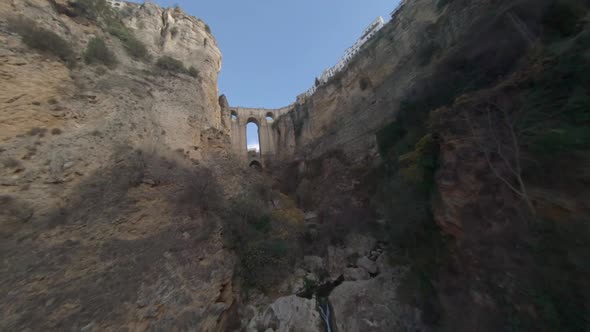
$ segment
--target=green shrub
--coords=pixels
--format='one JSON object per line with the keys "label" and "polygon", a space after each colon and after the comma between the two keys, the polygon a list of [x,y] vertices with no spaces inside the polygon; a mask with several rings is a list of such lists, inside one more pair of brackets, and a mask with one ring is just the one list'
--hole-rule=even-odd
{"label": "green shrub", "polygon": [[113,67],[117,64],[117,60],[113,52],[109,50],[106,44],[103,39],[99,37],[96,37],[89,41],[86,51],[84,55],[84,59],[87,64],[103,64],[109,67]]}
{"label": "green shrub", "polygon": [[38,28],[33,30],[31,34],[25,35],[23,37],[23,41],[29,46],[38,50],[50,53],[67,62],[73,61],[74,55],[73,51],[69,43],[53,32],[42,28]]}
{"label": "green shrub", "polygon": [[557,51],[547,51],[540,57],[539,62],[543,62],[543,71],[532,79],[529,84],[530,88],[526,91],[522,115],[517,124],[519,131],[523,133],[522,144],[529,147],[541,159],[553,159],[556,153],[571,152],[590,149],[589,137],[590,117],[590,97],[586,92],[590,87],[590,64],[586,61],[585,56],[590,49],[590,28],[571,38],[568,47],[562,48]]}
{"label": "green shrub", "polygon": [[433,137],[432,130],[428,125],[430,111],[442,104],[452,101],[455,94],[451,91],[433,91],[426,101],[405,101],[401,103],[397,120],[381,129],[376,136],[379,151],[384,161],[383,175],[372,203],[386,221],[384,232],[393,248],[403,254],[396,257],[402,260],[401,264],[410,266],[411,270],[399,288],[402,299],[420,307],[423,313],[425,322],[431,325],[437,324],[441,318],[442,310],[433,284],[437,277],[437,273],[446,260],[449,251],[447,243],[433,217],[432,206],[436,192],[434,177],[438,164],[438,145]]}
{"label": "green shrub", "polygon": [[124,17],[130,17],[133,13],[133,8],[129,6],[126,6],[125,8],[119,11],[121,16]]}
{"label": "green shrub", "polygon": [[134,58],[139,59],[149,59],[149,53],[145,45],[140,41],[133,36],[125,40],[122,40],[124,47],[128,54]]}
{"label": "green shrub", "polygon": [[270,230],[271,223],[271,219],[268,215],[264,215],[259,218],[253,223],[253,227],[259,232],[264,233],[268,233]]}
{"label": "green shrub", "polygon": [[118,38],[122,43],[124,48],[128,54],[132,57],[136,59],[149,59],[149,53],[145,45],[134,36],[132,32],[121,23],[119,22],[113,22],[107,29],[108,33]]}
{"label": "green shrub", "polygon": [[38,27],[33,21],[21,18],[9,20],[9,28],[20,35],[23,41],[26,45],[43,53],[54,55],[63,61],[68,63],[72,63],[75,57],[71,45],[61,37],[55,33],[46,29]]}
{"label": "green shrub", "polygon": [[289,267],[293,261],[289,254],[289,247],[286,241],[278,239],[268,239],[248,244],[243,252],[240,256],[241,274],[246,286],[257,288],[261,290],[267,289],[271,286],[276,284],[285,277],[289,272]]}
{"label": "green shrub", "polygon": [[75,16],[85,17],[87,19],[95,21],[100,18],[106,16],[111,16],[115,14],[105,0],[78,0],[71,3],[72,11]]}
{"label": "green shrub", "polygon": [[382,179],[377,196],[372,199],[381,215],[385,216],[387,221],[383,234],[387,236],[389,244],[400,254],[395,256],[396,263],[411,267],[410,271],[399,287],[400,297],[403,301],[420,307],[423,313],[425,322],[431,325],[436,325],[441,318],[442,310],[436,291],[432,285],[437,278],[438,271],[448,263],[449,255],[448,241],[442,236],[440,229],[433,219],[431,201],[435,190],[416,184],[414,179],[406,179],[407,175],[395,172]]}
{"label": "green shrub", "polygon": [[149,59],[149,53],[144,44],[135,37],[131,30],[123,25],[119,12],[115,11],[107,4],[105,0],[77,0],[73,5],[75,15],[84,17],[95,22],[110,34],[118,38],[122,43],[127,53],[133,58],[145,60]]}
{"label": "green shrub", "polygon": [[309,116],[309,112],[308,107],[305,103],[304,105],[297,104],[294,111],[288,113],[293,123],[295,136],[296,138],[300,137],[303,131],[305,122]]}
{"label": "green shrub", "polygon": [[207,33],[211,34],[211,30],[209,25],[207,24],[205,24],[205,29]]}
{"label": "green shrub", "polygon": [[176,37],[179,31],[177,27],[172,27],[170,30],[171,35],[172,37]]}
{"label": "green shrub", "polygon": [[[232,203],[223,216],[223,233],[225,245],[234,250],[238,258],[239,276],[242,280],[246,290],[250,288],[266,291],[276,286],[282,280],[291,273],[296,259],[298,245],[296,239],[300,233],[300,228],[303,224],[303,213],[294,206],[294,202],[290,201],[287,196],[277,195],[271,189],[272,184],[266,182],[261,179],[261,181],[256,180],[251,184],[240,194],[232,199]],[[280,200],[279,208],[271,209],[267,202]]]}
{"label": "green shrub", "polygon": [[169,56],[163,56],[157,60],[156,65],[159,68],[166,71],[176,73],[183,73],[187,75],[188,71],[182,62]]}

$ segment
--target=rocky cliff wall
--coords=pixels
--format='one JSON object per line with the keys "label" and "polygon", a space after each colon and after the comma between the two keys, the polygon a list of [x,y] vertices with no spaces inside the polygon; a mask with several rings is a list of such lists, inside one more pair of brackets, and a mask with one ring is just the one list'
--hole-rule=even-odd
{"label": "rocky cliff wall", "polygon": [[[506,14],[518,6],[507,2],[485,1],[452,1],[416,0],[407,2],[375,37],[367,43],[346,68],[321,87],[309,98],[299,104],[291,114],[278,118],[273,127],[283,135],[278,150],[287,160],[295,155],[301,157],[305,156],[316,157],[332,149],[340,149],[359,157],[376,147],[375,134],[380,128],[394,120],[404,101],[419,95],[424,86],[431,84],[428,78],[439,69],[438,60],[446,53],[451,53],[469,43],[475,38],[474,33],[495,21],[505,26],[497,35],[510,35],[511,43],[521,50],[526,43],[521,31]],[[466,54],[466,58],[475,58],[505,47],[505,42],[501,39],[480,44],[476,50],[462,49]],[[453,85],[450,76],[448,85]]]}
{"label": "rocky cliff wall", "polygon": [[[100,1],[80,1],[10,0],[0,2],[0,206],[0,233],[2,290],[0,330],[94,330],[183,329],[196,326],[203,330],[222,330],[223,316],[232,304],[232,256],[223,248],[216,218],[203,216],[203,209],[180,202],[201,181],[214,181],[215,176],[203,167],[215,156],[225,156],[230,138],[222,125],[217,92],[217,75],[220,69],[221,56],[214,39],[203,22],[177,9],[164,9],[151,4],[131,6],[111,23],[124,22],[116,32],[105,21],[114,17],[100,8],[102,17],[92,11]],[[94,37],[100,37],[117,59],[117,66],[89,64],[84,61],[87,47]],[[27,19],[35,38],[42,28],[52,31],[65,42],[44,44],[42,37],[26,42],[13,19]],[[154,65],[164,55],[170,56],[195,69],[197,75],[166,71]],[[128,54],[130,36],[135,36],[147,49],[151,56],[138,59]],[[67,62],[53,54],[67,49],[72,49]],[[221,198],[209,193],[211,201]]]}
{"label": "rocky cliff wall", "polygon": [[197,96],[202,100],[194,105],[196,113],[203,114],[212,117],[207,121],[210,126],[218,128],[220,124],[220,114],[217,100],[218,96],[217,79],[221,69],[222,55],[208,25],[200,19],[188,15],[179,7],[175,7],[164,9],[152,3],[148,2],[141,6],[132,6],[134,8],[124,20],[125,24],[133,30],[138,38],[146,44],[150,52],[157,56],[167,55],[183,62],[187,68],[192,67],[197,69],[203,96]]}
{"label": "rocky cliff wall", "polygon": [[[305,160],[286,169],[282,185],[311,209],[319,209],[324,222],[336,224],[345,219],[337,214],[352,204],[337,204],[338,194],[359,192],[372,196],[360,201],[359,207],[372,209],[382,221],[391,245],[410,258],[405,262],[413,267],[408,284],[401,285],[400,297],[408,290],[412,302],[421,307],[424,320],[443,331],[494,331],[517,328],[525,330],[584,329],[588,286],[587,269],[577,260],[588,251],[588,216],[586,172],[580,170],[588,165],[588,147],[580,133],[587,132],[587,106],[588,96],[577,95],[577,87],[587,86],[585,61],[581,60],[588,46],[588,8],[576,1],[453,1],[408,1],[398,14],[343,72],[288,114],[277,120],[272,128],[288,134],[278,150],[288,162],[298,158]],[[360,158],[379,150],[380,164]],[[356,215],[353,224],[357,227],[365,221]],[[336,188],[332,194],[321,193],[327,188]]]}

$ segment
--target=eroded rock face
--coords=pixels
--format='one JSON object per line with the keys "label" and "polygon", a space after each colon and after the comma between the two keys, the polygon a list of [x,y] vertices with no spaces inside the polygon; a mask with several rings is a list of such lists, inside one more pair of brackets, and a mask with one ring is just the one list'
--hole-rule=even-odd
{"label": "eroded rock face", "polygon": [[372,261],[368,258],[368,257],[364,256],[357,260],[357,266],[364,269],[365,270],[369,273],[371,274],[375,274],[378,272],[378,268],[376,263]]}
{"label": "eroded rock face", "polygon": [[370,278],[370,276],[366,269],[360,268],[345,268],[342,275],[343,275],[345,281],[351,281],[366,280]]}
{"label": "eroded rock face", "polygon": [[[222,245],[219,222],[215,217],[184,206],[176,199],[200,165],[210,163],[210,157],[224,157],[229,137],[222,127],[216,84],[221,58],[215,42],[202,22],[178,10],[165,10],[151,4],[134,7],[126,22],[146,45],[154,58],[170,55],[197,69],[200,77],[158,72],[151,61],[137,61],[128,56],[119,40],[87,19],[60,14],[49,0],[13,0],[0,2],[0,62],[2,74],[0,85],[0,197],[3,210],[0,214],[0,273],[3,277],[0,287],[0,330],[74,330],[97,331],[143,330],[224,330],[224,323],[234,302],[232,279],[234,258]],[[116,69],[87,65],[79,59],[74,66],[68,66],[57,59],[29,48],[7,26],[8,18],[19,15],[33,19],[38,26],[52,30],[70,43],[76,56],[80,59],[91,37],[100,36],[120,61]],[[60,1],[58,6],[68,6],[68,2]],[[137,24],[144,21],[144,31]]]}
{"label": "eroded rock face", "polygon": [[193,66],[199,69],[202,77],[208,77],[216,80],[221,67],[221,54],[215,39],[206,23],[201,20],[186,13],[179,7],[165,9],[151,2],[146,2],[145,4],[135,7],[134,11],[124,22],[134,30],[138,38],[143,40],[153,54],[158,55],[169,55],[181,61],[188,67]]}
{"label": "eroded rock face", "polygon": [[307,271],[316,273],[320,271],[320,270],[324,268],[324,261],[321,257],[315,256],[304,256],[303,261],[304,259],[304,265]]}
{"label": "eroded rock face", "polygon": [[[147,2],[140,6],[133,6],[134,10],[130,16],[124,22],[133,30],[137,37],[147,45],[149,50],[155,57],[170,56],[183,62],[187,68],[193,67],[198,70],[205,100],[195,104],[196,107],[202,107],[202,112],[206,112],[220,116],[220,108],[217,101],[218,95],[217,80],[221,65],[222,56],[215,39],[206,23],[199,19],[189,15],[178,7],[164,9],[153,3]],[[213,125],[220,126],[219,118]]]}
{"label": "eroded rock face", "polygon": [[329,273],[331,278],[334,279],[338,277],[347,266],[347,260],[348,254],[347,256],[346,250],[337,247],[329,246],[327,252],[327,261],[328,267],[327,269]]}
{"label": "eroded rock face", "polygon": [[[372,237],[359,234],[351,233],[346,238],[344,247],[329,246],[327,250],[327,257],[326,261],[327,265],[327,270],[331,278],[335,279],[342,275],[346,268],[351,267],[357,267],[362,268],[369,273],[375,274],[377,271],[377,267],[374,262],[369,259],[370,254],[377,244],[377,241]],[[353,274],[357,277],[362,277],[365,273],[358,273],[354,271],[347,271],[350,278]]]}
{"label": "eroded rock face", "polygon": [[[283,159],[290,160],[295,156],[318,157],[330,150],[341,150],[351,157],[359,159],[376,151],[375,133],[386,124],[394,121],[400,109],[426,86],[449,83],[431,81],[431,77],[437,70],[438,61],[445,52],[458,52],[456,62],[472,62],[489,53],[505,53],[506,48],[516,53],[521,52],[524,45],[518,27],[511,23],[509,15],[518,12],[518,8],[542,7],[546,1],[494,1],[490,0],[445,2],[434,0],[417,0],[406,2],[391,22],[387,23],[379,33],[362,47],[359,53],[342,72],[322,86],[309,98],[299,102],[289,114],[281,117],[273,125],[282,135],[278,143],[278,151]],[[495,40],[500,35],[510,36],[501,43],[486,44],[481,42],[484,34]],[[493,13],[502,6],[516,8],[504,11],[501,18],[497,18]],[[530,31],[538,30],[533,26]]]}
{"label": "eroded rock face", "polygon": [[276,332],[315,332],[321,330],[322,324],[319,312],[317,311],[315,300],[306,299],[293,295],[286,297],[282,297],[278,299],[266,309],[255,317],[248,326],[249,331],[266,331],[269,329]]}
{"label": "eroded rock face", "polygon": [[328,298],[333,308],[333,315],[338,331],[346,332],[363,331],[414,331],[419,330],[419,318],[411,307],[401,304],[397,297],[397,288],[403,275],[403,270],[393,270],[370,280],[354,281],[346,281],[334,289]]}
{"label": "eroded rock face", "polygon": [[440,19],[442,12],[437,9],[435,0],[408,1],[398,14],[395,22],[387,24],[379,34],[365,45],[359,54],[338,77],[321,86],[310,98],[296,106],[290,115],[279,118],[275,126],[283,135],[278,148],[287,159],[294,155],[310,155],[316,158],[331,149],[341,149],[356,157],[361,157],[375,148],[374,132],[385,123],[393,120],[399,106],[400,97],[423,70],[429,70],[414,63],[412,55],[424,40],[425,30]]}

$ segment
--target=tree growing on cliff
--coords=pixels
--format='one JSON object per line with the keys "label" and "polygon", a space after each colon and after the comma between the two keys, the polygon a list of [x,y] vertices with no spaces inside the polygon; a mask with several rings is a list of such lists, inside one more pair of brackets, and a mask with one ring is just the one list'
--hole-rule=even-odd
{"label": "tree growing on cliff", "polygon": [[471,115],[469,111],[464,112],[464,119],[467,124],[471,134],[471,138],[485,158],[487,164],[494,175],[498,179],[508,187],[514,193],[523,200],[532,216],[536,216],[536,210],[531,200],[522,176],[522,159],[521,148],[516,127],[517,112],[509,113],[506,108],[492,102],[488,102],[482,106],[482,111],[475,116]]}

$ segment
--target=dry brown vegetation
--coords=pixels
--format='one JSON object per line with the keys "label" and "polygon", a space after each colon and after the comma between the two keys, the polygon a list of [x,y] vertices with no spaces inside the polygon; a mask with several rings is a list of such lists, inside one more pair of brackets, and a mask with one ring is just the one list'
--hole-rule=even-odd
{"label": "dry brown vegetation", "polygon": [[246,291],[251,287],[266,292],[270,291],[282,281],[291,274],[294,264],[301,255],[299,244],[303,229],[303,214],[288,197],[273,191],[268,181],[260,174],[252,174],[258,179],[245,188],[245,190],[232,199],[227,212],[224,216],[224,234],[226,245],[230,247],[236,252],[239,261],[238,274],[242,280]]}

